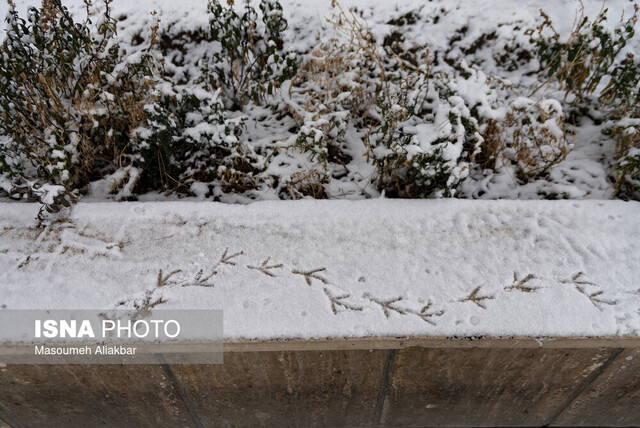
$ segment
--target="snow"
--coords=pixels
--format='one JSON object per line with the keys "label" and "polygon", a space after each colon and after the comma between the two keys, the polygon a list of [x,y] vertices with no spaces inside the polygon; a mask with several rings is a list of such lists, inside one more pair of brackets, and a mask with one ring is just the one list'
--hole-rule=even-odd
{"label": "snow", "polygon": [[46,184],[37,189],[34,189],[34,193],[39,197],[43,204],[54,204],[55,198],[64,193],[65,189],[64,186]]}
{"label": "snow", "polygon": [[156,309],[223,309],[224,333],[227,339],[260,339],[391,336],[530,336],[535,337],[640,335],[640,203],[616,201],[480,201],[446,200],[429,201],[379,199],[363,201],[283,201],[236,205],[206,202],[82,203],[41,228],[35,218],[39,208],[37,204],[3,203],[0,207],[0,309],[136,309],[157,303]]}
{"label": "snow", "polygon": [[[274,102],[281,111],[285,105],[306,121],[301,123],[271,106],[249,105],[239,112],[227,112],[233,120],[247,119],[243,141],[256,147],[267,185],[252,194],[224,194],[209,183],[193,182],[190,201],[148,202],[160,199],[177,199],[177,195],[135,194],[135,185],[143,171],[128,165],[90,184],[88,193],[76,207],[41,226],[36,219],[40,206],[22,203],[0,203],[0,309],[41,308],[53,309],[174,308],[223,309],[227,339],[253,339],[397,336],[640,336],[640,206],[638,202],[604,201],[614,195],[611,167],[615,143],[601,134],[607,124],[584,118],[575,128],[574,149],[543,178],[519,183],[511,166],[480,174],[456,163],[463,143],[448,144],[442,149],[457,177],[469,175],[458,196],[477,199],[539,199],[552,196],[591,201],[443,201],[388,200],[374,187],[375,167],[365,161],[364,130],[349,126],[344,129],[344,154],[353,159],[346,165],[334,165],[324,189],[331,201],[269,202],[282,196],[270,185],[276,176],[281,186],[294,175],[314,170],[309,154],[293,151],[296,125],[317,143],[327,119],[306,111],[291,92],[292,82],[285,82]],[[538,69],[535,58],[511,73],[497,66],[493,54],[528,42],[523,29],[535,27],[541,8],[550,16],[562,38],[567,35],[579,4],[572,0],[502,0],[405,2],[380,0],[344,0],[368,25],[379,44],[394,31],[401,31],[409,44],[426,46],[439,57],[439,71],[451,71],[446,59],[460,60],[472,77],[446,82],[456,94],[436,107],[434,121],[407,126],[416,143],[405,148],[412,153],[431,152],[439,133],[450,136],[449,112],[466,114],[470,105],[477,105],[480,116],[502,120],[512,108],[526,109],[537,105],[554,115],[542,125],[553,135],[562,135],[555,118],[563,111],[563,92],[553,88],[530,92],[539,83],[530,72]],[[146,37],[157,9],[161,31],[171,36],[208,27],[206,0],[152,0],[141,2],[114,0],[111,6],[118,23],[118,38],[134,62],[145,45],[132,46],[133,38]],[[282,0],[289,24],[287,44],[304,58],[336,32],[325,19],[332,14],[331,1]],[[198,60],[219,47],[217,42],[184,40],[184,51],[169,51],[166,64],[176,80],[199,73]],[[634,3],[624,0],[607,0],[612,27],[624,10],[629,17]],[[188,132],[194,138],[218,132],[193,114]],[[51,201],[65,189],[48,185],[39,188],[44,202]],[[584,0],[585,15],[594,17],[602,6],[601,0]],[[413,11],[419,18],[415,24],[393,25],[390,21]],[[74,14],[84,16],[84,1],[64,0]],[[495,37],[472,53],[464,54],[482,37],[495,32]],[[189,92],[204,100],[212,95],[190,83]],[[21,15],[40,0],[16,1]],[[212,196],[229,203],[256,202],[243,206],[199,201]],[[345,87],[354,85],[355,72],[339,76]],[[137,198],[142,202],[111,203],[101,201]],[[618,125],[637,126],[639,120],[626,118]],[[11,186],[0,174],[0,187],[9,193]],[[391,149],[377,146],[374,151],[379,157]],[[504,95],[511,86],[521,88],[521,93]],[[638,51],[637,38],[624,49]],[[0,16],[7,15],[8,5],[1,2]]]}

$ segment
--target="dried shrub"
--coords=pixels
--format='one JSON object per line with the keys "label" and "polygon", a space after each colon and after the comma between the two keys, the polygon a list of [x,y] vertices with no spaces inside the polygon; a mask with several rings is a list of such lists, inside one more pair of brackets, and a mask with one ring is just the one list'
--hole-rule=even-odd
{"label": "dried shrub", "polygon": [[383,89],[385,82],[381,47],[377,45],[365,22],[359,20],[353,11],[344,9],[335,1],[336,12],[328,20],[337,36],[316,46],[303,62],[298,73],[292,80],[285,100],[289,111],[300,125],[293,147],[306,154],[311,165],[287,183],[295,183],[295,186],[288,185],[293,195],[325,195],[322,187],[331,173],[331,163],[341,163],[347,156],[340,151],[345,144],[344,136],[348,128],[363,127],[370,110],[375,105],[377,96]]}
{"label": "dried shrub", "polygon": [[503,125],[511,135],[512,139],[508,152],[517,163],[518,175],[522,180],[532,176],[544,174],[554,165],[564,160],[573,146],[567,137],[562,107],[557,100],[547,99],[537,102],[522,97],[512,103],[512,108],[504,121]]}
{"label": "dried shrub", "polygon": [[315,199],[325,199],[327,196],[323,185],[327,182],[328,176],[322,172],[312,169],[309,170],[299,171],[292,174],[285,180],[285,186],[291,197],[297,199],[307,196],[309,196]]}
{"label": "dried shrub", "polygon": [[[14,196],[38,195],[48,211],[55,211],[73,199],[71,193],[119,162],[133,132],[145,115],[144,107],[151,99],[153,84],[151,76],[156,66],[156,59],[149,46],[124,60],[120,55],[119,47],[113,40],[116,30],[116,21],[110,16],[110,0],[104,0],[104,9],[96,26],[92,25],[89,14],[90,0],[86,0],[87,15],[84,21],[76,22],[60,0],[44,0],[41,9],[30,8],[26,20],[20,17],[11,1],[6,37],[0,49],[0,134],[10,137],[0,147],[0,171],[3,175],[3,188],[11,188],[10,194]],[[152,45],[157,31],[156,25],[152,30]]]}
{"label": "dried shrub", "polygon": [[548,172],[551,167],[563,161],[571,150],[573,146],[565,125],[563,110],[558,100],[548,99],[537,101],[521,97],[511,103],[504,118],[500,120],[489,120],[482,130],[483,142],[481,156],[479,163],[489,168],[496,169],[502,166],[511,164],[515,166],[518,178],[526,182],[531,178],[543,175]]}
{"label": "dried shrub", "polygon": [[593,20],[584,15],[584,6],[580,1],[580,10],[567,40],[561,40],[548,15],[541,10],[542,21],[536,29],[527,30],[542,68],[541,72],[547,75],[547,82],[554,81],[559,82],[568,95],[572,93],[577,101],[583,101],[587,95],[593,94],[600,86],[601,82],[605,81],[605,87],[600,90],[599,97],[601,102],[626,106],[634,106],[639,102],[638,84],[640,80],[640,69],[631,52],[621,59],[620,55],[623,49],[634,36],[638,12],[638,4],[634,5],[634,14],[611,31],[604,26],[607,16],[607,9],[603,8]]}
{"label": "dried shrub", "polygon": [[382,58],[383,53],[365,23],[358,19],[352,10],[345,11],[338,3],[333,3],[339,10],[327,19],[339,36],[322,43],[313,50],[302,66],[297,76],[293,79],[290,92],[304,95],[304,107],[307,112],[323,114],[321,110],[330,110],[345,109],[354,114],[362,114],[375,104],[376,94],[382,90],[385,80]]}
{"label": "dried shrub", "polygon": [[634,3],[634,14],[625,21],[622,17],[619,23],[612,31],[603,26],[607,18],[607,9],[603,8],[593,20],[584,16],[584,9],[581,3],[580,11],[569,37],[563,41],[555,30],[548,16],[542,12],[543,21],[535,31],[529,31],[533,36],[531,40],[549,81],[558,81],[568,95],[573,94],[576,101],[584,101],[587,96],[596,93],[605,117],[611,125],[606,130],[616,142],[616,158],[613,163],[616,174],[615,188],[617,193],[626,197],[634,194],[637,178],[637,160],[633,151],[638,145],[637,129],[635,123],[640,114],[640,62],[631,51],[623,54],[625,46],[633,39],[639,11],[638,5]]}
{"label": "dried shrub", "polygon": [[[372,62],[369,55],[358,46],[332,39],[315,48],[303,64],[299,73],[293,80],[290,89],[290,98],[294,92],[304,98],[303,108],[308,113],[321,114],[329,110],[345,109],[355,114],[367,111],[369,107],[375,103],[375,93],[379,90],[380,82],[368,77],[377,67]],[[293,111],[299,115],[301,110],[298,108]]]}
{"label": "dried shrub", "polygon": [[482,137],[482,141],[479,150],[474,151],[470,159],[472,165],[479,166],[483,169],[497,170],[499,165],[499,160],[503,157],[503,152],[506,147],[504,140],[502,121],[489,117],[483,125],[480,132]]}

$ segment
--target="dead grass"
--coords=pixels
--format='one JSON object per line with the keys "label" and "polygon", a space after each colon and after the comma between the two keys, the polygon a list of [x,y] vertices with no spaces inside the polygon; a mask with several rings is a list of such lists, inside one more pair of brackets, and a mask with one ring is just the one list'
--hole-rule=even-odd
{"label": "dead grass", "polygon": [[[614,126],[611,131],[611,135],[616,144],[616,158],[619,162],[627,156],[632,148],[640,148],[640,132],[638,132],[638,127]],[[624,189],[628,184],[630,178],[633,173],[617,168],[615,172],[615,180],[614,187],[617,195],[618,194],[624,193]],[[636,167],[635,172],[636,176],[640,175],[640,172]]]}
{"label": "dead grass", "polygon": [[545,108],[542,101],[525,107],[516,107],[512,105],[503,120],[489,119],[483,127],[481,149],[477,154],[472,155],[471,161],[485,168],[495,169],[500,165],[506,165],[515,164],[518,178],[526,182],[535,177],[542,176],[548,172],[550,168],[566,159],[573,146],[574,135],[567,129],[563,115],[549,107]]}

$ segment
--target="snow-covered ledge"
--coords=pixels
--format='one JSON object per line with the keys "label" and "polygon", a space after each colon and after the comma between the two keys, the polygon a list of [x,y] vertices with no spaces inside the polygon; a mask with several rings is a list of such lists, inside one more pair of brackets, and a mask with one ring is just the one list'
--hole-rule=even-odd
{"label": "snow-covered ledge", "polygon": [[[0,365],[0,426],[87,426],[88,421],[115,426],[476,426],[637,425],[640,360],[640,204],[615,201],[508,202],[371,200],[337,201],[261,202],[243,207],[208,203],[84,203],[47,225],[37,225],[37,205],[0,203],[0,308],[127,308],[143,311],[158,308],[218,308],[224,310],[224,365]],[[2,344],[0,350],[8,353],[24,344]]]}
{"label": "snow-covered ledge", "polygon": [[640,334],[640,203],[618,201],[537,201],[383,200],[262,202],[244,206],[202,202],[122,203],[81,203],[46,226],[38,225],[36,204],[0,203],[0,309],[35,308],[215,308],[224,310],[224,336],[230,344],[249,339],[257,340],[400,337],[518,337],[547,338],[610,337],[636,339]]}

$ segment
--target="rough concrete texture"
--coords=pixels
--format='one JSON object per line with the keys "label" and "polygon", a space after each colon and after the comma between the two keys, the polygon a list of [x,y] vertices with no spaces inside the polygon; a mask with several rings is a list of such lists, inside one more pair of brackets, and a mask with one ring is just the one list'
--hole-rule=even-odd
{"label": "rough concrete texture", "polygon": [[100,426],[141,427],[174,426],[192,426],[192,418],[162,365],[9,365],[0,372],[0,419],[16,427],[81,427]]}
{"label": "rough concrete texture", "polygon": [[391,426],[494,426],[498,425],[519,426],[534,426],[546,424],[559,406],[575,391],[594,369],[611,355],[613,349],[548,349],[544,350],[514,349],[412,349],[400,350],[396,353],[382,416],[382,423]]}
{"label": "rough concrete texture", "polygon": [[223,365],[86,366],[76,365],[9,365],[0,369],[0,427],[82,427],[93,426],[134,427],[280,426],[455,426],[626,425],[640,425],[640,349],[608,347],[594,348],[461,348],[422,347],[416,348],[366,350],[298,351],[289,350],[228,352]]}
{"label": "rough concrete texture", "polygon": [[224,365],[196,366],[176,366],[172,367],[191,404],[204,426],[370,426],[373,422],[387,351],[331,351],[327,352],[267,352],[226,354]]}
{"label": "rough concrete texture", "polygon": [[559,415],[554,424],[568,426],[585,425],[608,426],[640,426],[640,349],[626,349],[609,365],[603,371],[563,413]]}

